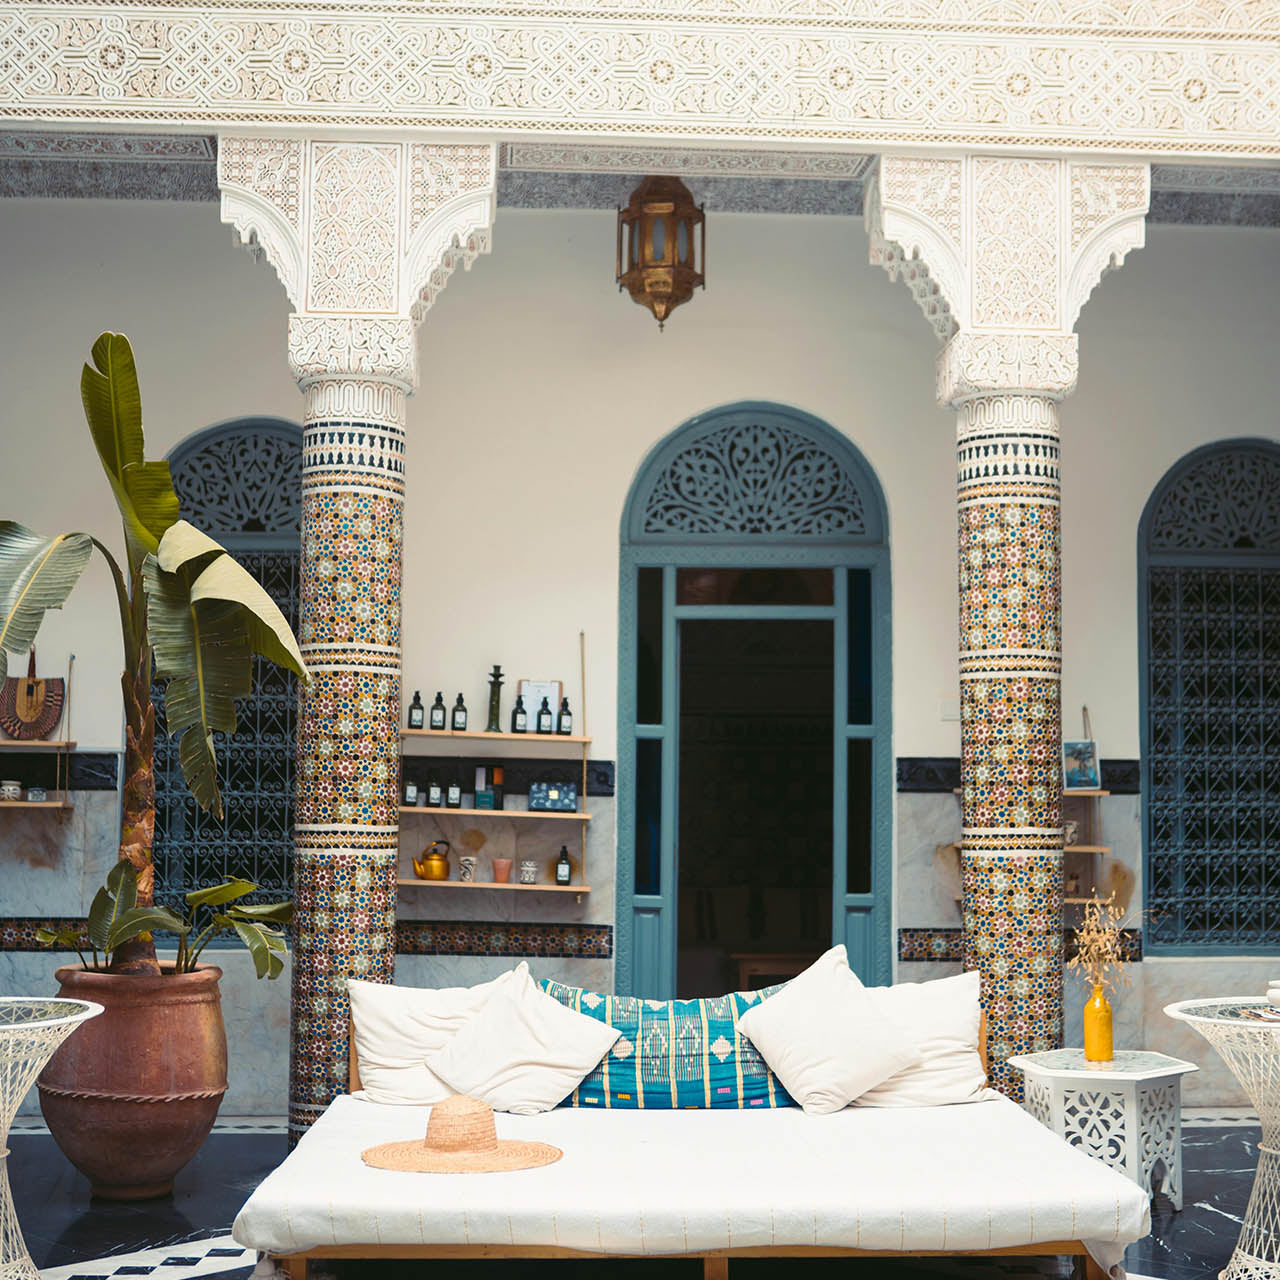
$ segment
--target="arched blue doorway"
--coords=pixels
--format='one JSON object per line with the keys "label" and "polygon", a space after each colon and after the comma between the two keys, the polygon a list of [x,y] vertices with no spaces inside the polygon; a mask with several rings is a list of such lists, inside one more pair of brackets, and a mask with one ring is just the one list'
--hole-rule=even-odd
{"label": "arched blue doorway", "polygon": [[665,998],[676,991],[680,878],[682,728],[689,681],[681,666],[717,623],[737,623],[758,633],[792,624],[800,647],[822,647],[830,675],[826,724],[829,776],[815,792],[831,810],[822,836],[830,842],[829,881],[814,898],[829,904],[830,929],[819,926],[826,944],[845,942],[854,968],[868,984],[889,981],[891,961],[892,791],[890,567],[885,503],[873,471],[852,443],[825,423],[797,409],[773,403],[743,402],[712,410],[682,425],[652,450],[638,471],[625,507],[621,531],[619,659],[617,938],[615,985],[618,992]]}
{"label": "arched blue doorway", "polygon": [[[241,876],[262,885],[264,899],[292,896],[294,741],[297,697],[295,677],[271,663],[255,658],[252,694],[237,707],[237,731],[219,742],[218,752],[227,816],[224,823],[199,810],[182,778],[177,746],[165,729],[163,686],[152,688],[157,717],[155,743],[156,819],[153,850],[160,883],[168,900],[178,904],[185,892],[223,876]],[[267,591],[293,627],[297,627],[301,497],[301,428],[287,420],[253,417],[234,420],[191,434],[167,455],[183,517],[224,545]]]}

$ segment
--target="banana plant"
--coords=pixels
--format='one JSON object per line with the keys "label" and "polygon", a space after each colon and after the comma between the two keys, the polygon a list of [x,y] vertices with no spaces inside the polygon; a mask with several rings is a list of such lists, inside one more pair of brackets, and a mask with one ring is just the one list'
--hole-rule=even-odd
{"label": "banana plant", "polygon": [[[173,972],[190,973],[197,967],[201,953],[214,938],[233,932],[249,950],[258,978],[277,978],[282,971],[286,943],[284,931],[271,926],[288,924],[293,914],[293,903],[238,904],[238,900],[257,890],[260,886],[240,878],[228,878],[222,883],[186,893],[187,912],[183,916],[163,906],[139,904],[137,874],[128,861],[117,862],[91,905],[85,930],[66,928],[58,930],[37,929],[37,939],[43,943],[78,952],[84,968],[99,972],[111,970],[114,953],[145,935],[161,929],[177,935],[177,950]],[[91,959],[84,954],[86,941]]]}
{"label": "banana plant", "polygon": [[[235,700],[250,693],[253,655],[260,654],[309,682],[309,675],[287,621],[261,586],[215,541],[182,519],[167,461],[146,459],[140,391],[132,349],[126,336],[106,331],[96,340],[80,381],[87,426],[122,521],[124,554],[119,560],[101,540],[81,531],[45,537],[12,521],[0,521],[0,678],[7,673],[7,655],[28,651],[47,610],[63,606],[96,548],[109,568],[118,607],[124,657],[121,683],[125,718],[124,771],[119,855],[135,872],[137,909],[153,906],[155,893],[152,853],[155,819],[153,675],[165,681],[168,731],[179,738],[179,758],[184,777],[198,805],[218,819],[223,817],[214,734],[236,729]],[[111,948],[113,972],[159,972],[148,929]]]}

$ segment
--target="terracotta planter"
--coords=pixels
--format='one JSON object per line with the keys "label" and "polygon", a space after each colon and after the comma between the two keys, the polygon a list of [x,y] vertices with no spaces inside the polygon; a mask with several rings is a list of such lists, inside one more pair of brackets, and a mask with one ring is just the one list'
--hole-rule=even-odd
{"label": "terracotta planter", "polygon": [[105,1012],[80,1028],[56,1053],[38,1080],[42,1112],[63,1154],[92,1182],[92,1194],[109,1200],[137,1200],[169,1194],[175,1175],[192,1159],[211,1129],[227,1085],[227,1051],[218,987],[222,969],[204,964],[191,974],[145,977],[86,972],[79,965],[58,968],[59,994],[99,1002]]}

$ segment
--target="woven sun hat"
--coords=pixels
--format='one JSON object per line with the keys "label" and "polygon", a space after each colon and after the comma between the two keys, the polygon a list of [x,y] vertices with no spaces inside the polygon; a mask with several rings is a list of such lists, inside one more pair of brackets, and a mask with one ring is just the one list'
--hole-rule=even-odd
{"label": "woven sun hat", "polygon": [[558,1161],[564,1153],[557,1147],[545,1143],[498,1139],[492,1107],[467,1095],[454,1095],[432,1107],[424,1139],[382,1144],[362,1151],[363,1162],[373,1167],[405,1172],[476,1173],[513,1171],[541,1167]]}

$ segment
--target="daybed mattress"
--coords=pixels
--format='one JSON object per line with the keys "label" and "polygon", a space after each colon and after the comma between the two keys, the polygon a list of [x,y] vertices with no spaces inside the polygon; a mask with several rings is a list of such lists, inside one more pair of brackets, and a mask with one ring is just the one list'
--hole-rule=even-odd
{"label": "daybed mattress", "polygon": [[665,1254],[760,1246],[817,1245],[879,1250],[981,1250],[1051,1241],[1082,1240],[1105,1270],[1121,1262],[1124,1246],[1149,1232],[1148,1197],[1129,1179],[1072,1148],[1007,1099],[923,1109],[854,1108],[822,1117],[796,1110],[599,1111],[565,1108],[533,1116],[497,1115],[498,1136],[550,1142],[564,1149],[563,1159],[543,1168],[500,1174],[411,1174],[369,1168],[359,1156],[370,1145],[424,1135],[429,1108],[392,1107],[345,1095],[333,1103],[283,1163],[259,1186],[236,1218],[232,1235],[241,1246],[278,1254],[357,1244],[539,1245],[615,1254]]}

